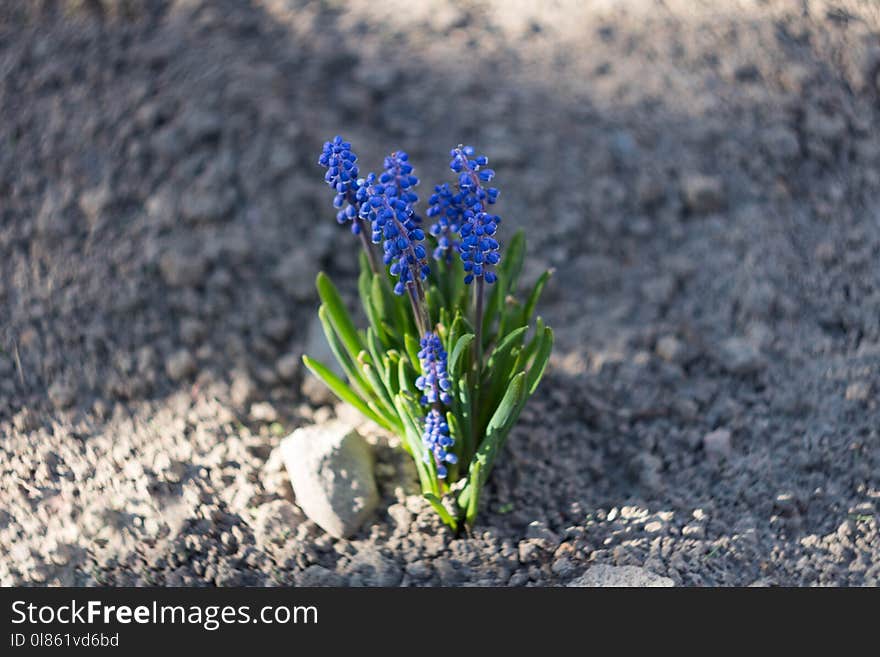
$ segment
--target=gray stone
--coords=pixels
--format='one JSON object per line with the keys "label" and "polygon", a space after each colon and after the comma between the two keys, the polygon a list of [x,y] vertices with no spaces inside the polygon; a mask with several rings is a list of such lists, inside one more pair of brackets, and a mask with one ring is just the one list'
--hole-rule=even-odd
{"label": "gray stone", "polygon": [[178,251],[170,251],[163,254],[159,261],[159,269],[163,279],[167,284],[173,287],[189,287],[197,285],[202,282],[207,268],[205,260],[197,254]]}
{"label": "gray stone", "polygon": [[188,350],[183,349],[175,352],[166,359],[165,368],[168,375],[173,381],[179,381],[190,377],[196,370],[197,365],[193,357]]}
{"label": "gray stone", "polygon": [[706,214],[721,209],[725,202],[725,196],[723,182],[719,177],[698,174],[692,174],[684,177],[682,181],[682,196],[688,210],[695,214]]}
{"label": "gray stone", "polygon": [[655,574],[643,568],[632,566],[613,566],[598,564],[591,567],[582,575],[569,583],[569,587],[671,587],[675,584],[672,579]]}
{"label": "gray stone", "polygon": [[279,377],[284,381],[289,382],[295,380],[300,370],[301,362],[301,358],[295,354],[287,354],[279,358],[276,364],[276,371]]}
{"label": "gray stone", "polygon": [[736,374],[748,374],[756,372],[762,369],[765,363],[760,351],[745,338],[733,337],[722,342],[716,355],[719,362],[727,371]]}
{"label": "gray stone", "polygon": [[49,398],[55,407],[61,409],[71,406],[75,400],[76,390],[71,384],[63,381],[57,381],[49,386],[48,393]]}
{"label": "gray stone", "polygon": [[656,353],[665,360],[672,363],[678,363],[683,360],[685,352],[685,347],[683,343],[673,336],[663,336],[658,341],[655,348]]}
{"label": "gray stone", "polygon": [[708,433],[703,438],[703,446],[707,455],[714,458],[729,458],[732,452],[731,441],[731,431],[721,428]]}
{"label": "gray stone", "polygon": [[858,401],[863,402],[869,400],[871,393],[871,386],[869,382],[861,381],[856,381],[847,386],[845,394],[845,398],[850,401]]}
{"label": "gray stone", "polygon": [[289,474],[298,505],[305,514],[332,536],[341,538],[352,535],[373,512],[379,500],[373,473],[373,457],[370,447],[359,433],[348,424],[336,421],[297,429],[280,444],[282,457]]}

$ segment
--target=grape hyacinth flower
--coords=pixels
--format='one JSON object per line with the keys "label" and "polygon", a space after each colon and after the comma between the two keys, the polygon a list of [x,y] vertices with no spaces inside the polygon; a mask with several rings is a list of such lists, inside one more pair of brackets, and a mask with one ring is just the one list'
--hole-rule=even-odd
{"label": "grape hyacinth flower", "polygon": [[464,211],[463,204],[464,192],[454,193],[448,183],[435,186],[434,192],[429,199],[429,208],[426,213],[428,217],[436,217],[436,222],[430,227],[430,231],[437,239],[438,244],[433,253],[434,259],[438,261],[443,260],[447,263],[451,263],[455,254],[460,253],[460,245],[458,237],[462,225]]}
{"label": "grape hyacinth flower", "polygon": [[495,174],[494,170],[485,168],[489,159],[484,155],[474,157],[475,150],[469,146],[459,146],[451,151],[450,169],[458,175],[458,186],[463,196],[463,221],[459,231],[461,236],[460,252],[466,274],[465,282],[469,284],[476,278],[481,278],[490,284],[495,282],[497,276],[491,268],[500,261],[499,244],[493,237],[501,218],[486,211],[486,206],[495,204],[499,191],[495,188],[486,188],[483,184],[491,181]]}
{"label": "grape hyacinth flower", "polygon": [[419,283],[427,278],[430,271],[426,258],[426,250],[422,243],[425,238],[424,232],[413,219],[413,213],[406,200],[399,196],[398,188],[393,184],[385,185],[378,182],[371,176],[365,186],[367,202],[362,206],[361,215],[371,222],[372,238],[373,243],[382,243],[384,252],[383,260],[386,265],[390,265],[390,273],[399,279],[393,291],[400,296],[405,293],[407,285],[414,285],[420,288]]}
{"label": "grape hyacinth flower", "polygon": [[445,479],[448,472],[445,464],[457,464],[457,456],[449,451],[455,442],[449,435],[449,427],[442,413],[436,409],[431,409],[425,418],[425,426],[423,436],[423,442],[428,451],[423,458],[426,463],[433,457],[435,463],[438,479]]}
{"label": "grape hyacinth flower", "polygon": [[424,393],[421,400],[422,404],[451,404],[452,398],[449,392],[451,385],[447,373],[447,354],[439,337],[432,332],[428,332],[420,343],[421,349],[418,353],[422,371],[422,375],[418,377],[415,383],[416,387]]}
{"label": "grape hyacinth flower", "polygon": [[338,135],[331,141],[325,142],[318,163],[327,168],[325,179],[329,186],[336,191],[333,203],[338,210],[337,219],[338,223],[352,222],[352,231],[356,234],[360,231],[360,224],[357,220],[359,212],[359,204],[356,197],[358,189],[358,175],[357,156],[351,149],[351,144]]}
{"label": "grape hyacinth flower", "polygon": [[419,179],[413,174],[414,168],[409,162],[409,157],[407,153],[402,151],[395,151],[383,161],[385,170],[379,177],[379,182],[385,185],[394,185],[397,190],[397,196],[405,202],[412,213],[411,217],[413,222],[417,224],[421,224],[421,218],[415,213],[414,208],[419,196],[414,192],[414,188],[419,184]]}
{"label": "grape hyacinth flower", "polygon": [[351,150],[351,144],[338,135],[330,141],[325,142],[318,160],[319,165],[326,167],[325,181],[337,192],[332,203],[338,210],[336,220],[341,224],[351,221],[351,231],[360,237],[362,245],[367,255],[372,271],[377,274],[380,269],[373,251],[362,227],[361,209],[366,199],[365,180],[358,177],[357,155]]}

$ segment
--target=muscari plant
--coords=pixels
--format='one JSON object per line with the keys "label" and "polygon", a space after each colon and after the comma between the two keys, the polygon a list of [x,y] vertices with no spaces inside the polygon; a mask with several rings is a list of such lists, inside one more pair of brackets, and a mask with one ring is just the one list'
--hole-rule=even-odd
{"label": "muscari plant", "polygon": [[470,528],[476,519],[481,491],[513,425],[543,376],[553,344],[553,331],[539,317],[532,323],[538,299],[551,273],[547,271],[521,296],[519,286],[526,246],[521,230],[511,237],[503,257],[497,233],[501,218],[492,212],[500,191],[489,185],[495,174],[484,155],[477,156],[471,146],[459,146],[450,151],[453,182],[435,186],[425,214],[432,222],[427,230],[416,208],[418,179],[406,153],[397,150],[384,159],[383,171],[362,176],[350,144],[338,136],[325,144],[318,163],[326,169],[325,180],[334,191],[338,222],[349,224],[362,243],[358,288],[368,327],[357,329],[335,286],[324,272],[318,274],[319,315],[327,340],[346,378],[306,355],[304,365],[339,397],[380,426],[400,437],[403,447],[414,459],[423,495],[451,529]]}

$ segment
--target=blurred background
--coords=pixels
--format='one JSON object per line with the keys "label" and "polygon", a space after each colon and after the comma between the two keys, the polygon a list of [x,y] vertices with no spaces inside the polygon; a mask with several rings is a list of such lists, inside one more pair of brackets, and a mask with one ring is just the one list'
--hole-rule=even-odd
{"label": "blurred background", "polygon": [[[425,583],[556,583],[587,562],[645,565],[681,584],[878,582],[880,296],[880,5],[869,0],[367,1],[359,0],[2,0],[0,8],[0,542],[1,583],[352,583],[360,557],[391,571],[387,584],[420,580],[405,569],[428,553],[456,562],[452,575],[432,571]],[[272,449],[295,426],[346,412],[300,371],[300,354],[326,351],[315,323],[314,274],[323,268],[353,294],[358,244],[335,217],[317,158],[323,142],[338,133],[351,141],[365,173],[393,149],[406,150],[421,180],[422,211],[433,184],[449,180],[448,150],[462,142],[489,156],[501,191],[502,238],[523,226],[530,242],[528,277],[556,268],[541,312],[558,332],[552,372],[498,470],[484,517],[488,535],[428,548],[386,514],[355,545],[338,549],[306,522],[282,541],[284,513],[297,514]],[[548,539],[526,529],[536,522],[571,549],[533,558],[521,543]]]}

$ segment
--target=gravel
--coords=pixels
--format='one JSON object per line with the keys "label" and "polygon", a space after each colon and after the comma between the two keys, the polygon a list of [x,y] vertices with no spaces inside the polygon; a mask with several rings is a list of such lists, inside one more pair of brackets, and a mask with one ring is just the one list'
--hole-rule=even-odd
{"label": "gravel", "polygon": [[[380,15],[364,0],[333,7],[304,1],[168,0],[0,2],[0,194],[0,585],[233,585],[563,586],[603,567],[643,569],[678,585],[877,585],[880,581],[880,410],[876,401],[880,368],[880,141],[876,54],[880,40],[878,17],[863,1],[737,3],[721,14],[711,2],[546,3],[391,0]],[[358,426],[374,456],[378,502],[370,520],[345,540],[331,537],[301,512],[277,450],[285,434],[333,419],[360,422],[299,367],[302,352],[327,355],[315,314],[314,275],[324,268],[356,311],[356,240],[334,221],[331,196],[314,161],[323,140],[338,132],[357,144],[363,171],[376,166],[389,148],[405,148],[418,168],[423,202],[433,182],[448,178],[445,153],[460,140],[488,153],[497,172],[502,240],[520,225],[529,229],[528,281],[546,266],[557,270],[539,309],[559,338],[548,375],[513,433],[488,485],[474,532],[453,536],[419,497],[414,469],[393,439],[365,423]]]}

